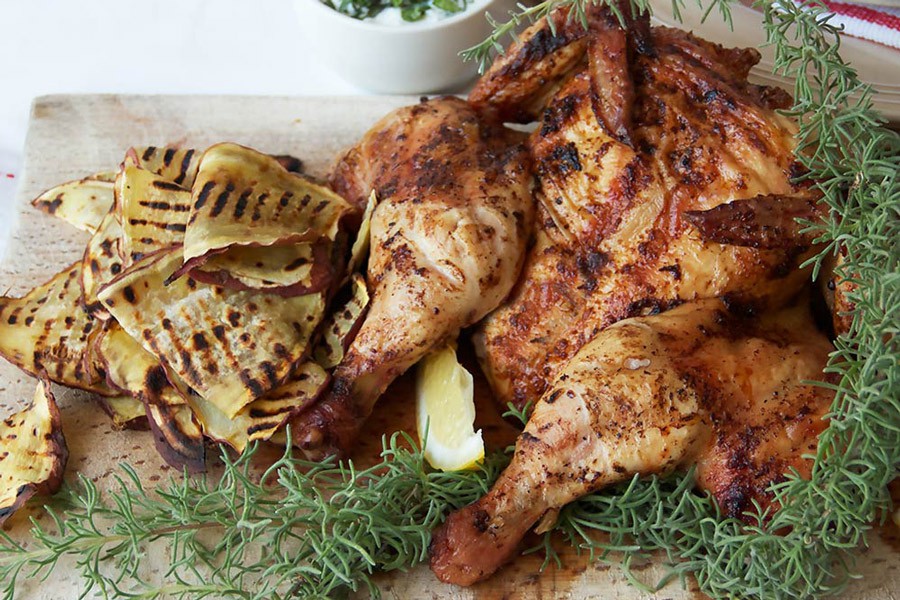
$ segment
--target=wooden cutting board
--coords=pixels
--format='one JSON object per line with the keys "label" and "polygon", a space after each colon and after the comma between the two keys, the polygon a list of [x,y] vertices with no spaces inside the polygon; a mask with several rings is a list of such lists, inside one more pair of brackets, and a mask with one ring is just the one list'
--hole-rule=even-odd
{"label": "wooden cutting board", "polygon": [[[60,221],[36,211],[28,203],[34,196],[53,185],[99,171],[115,169],[129,146],[174,144],[202,148],[219,141],[233,141],[275,154],[291,154],[303,159],[308,173],[322,175],[339,151],[353,143],[376,120],[394,107],[414,102],[415,98],[387,97],[302,98],[191,96],[50,96],[34,101],[13,231],[7,252],[0,263],[0,291],[20,295],[80,258],[88,236]],[[549,568],[540,574],[541,556],[523,556],[490,580],[468,589],[440,584],[424,565],[410,572],[380,576],[379,581],[386,598],[413,599],[580,598],[615,599],[647,598],[672,599],[703,598],[692,581],[685,590],[677,581],[657,594],[644,594],[631,587],[617,568],[598,563],[590,565],[570,552],[564,555],[565,568]],[[173,473],[156,455],[149,432],[115,430],[87,393],[56,387],[70,453],[67,474],[70,482],[80,473],[107,489],[119,462],[131,462],[149,486]],[[900,536],[893,526],[874,532],[858,564],[861,577],[843,597],[851,599],[891,600],[900,589]],[[377,452],[382,434],[412,425],[411,380],[405,377],[389,390],[369,425],[359,452],[361,458]],[[22,581],[19,599],[66,600],[77,597],[81,585],[71,562],[66,562],[44,583],[33,580]],[[34,391],[34,380],[0,360],[0,417],[4,417],[29,401]],[[482,379],[478,384],[479,422],[490,444],[506,444],[515,433],[495,415]],[[647,582],[656,582],[665,571],[656,561],[637,568],[635,573]],[[17,514],[6,526],[15,539],[27,540],[26,514]],[[146,576],[153,577],[164,564],[164,556],[154,555],[146,559]]]}

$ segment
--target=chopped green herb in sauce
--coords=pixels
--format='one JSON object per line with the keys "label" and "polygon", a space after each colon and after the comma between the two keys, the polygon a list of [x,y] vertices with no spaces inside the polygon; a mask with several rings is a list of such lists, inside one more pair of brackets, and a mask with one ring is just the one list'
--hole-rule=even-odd
{"label": "chopped green herb in sauce", "polygon": [[416,22],[422,20],[430,9],[434,9],[448,15],[462,12],[468,6],[468,0],[322,0],[323,4],[339,12],[360,20],[374,18],[386,9],[393,8],[400,9],[402,20],[409,22]]}

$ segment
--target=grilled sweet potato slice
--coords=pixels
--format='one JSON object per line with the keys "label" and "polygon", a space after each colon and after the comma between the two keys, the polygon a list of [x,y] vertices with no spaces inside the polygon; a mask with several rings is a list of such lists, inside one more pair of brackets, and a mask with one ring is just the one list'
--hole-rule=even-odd
{"label": "grilled sweet potato slice", "polygon": [[120,171],[116,180],[116,211],[122,226],[122,244],[127,266],[147,255],[161,249],[182,243],[191,205],[190,191],[149,170],[127,165]]}
{"label": "grilled sweet potato slice", "polygon": [[230,418],[213,404],[196,395],[188,396],[188,400],[201,423],[205,435],[213,440],[227,444],[239,452],[243,452],[249,442],[267,440],[294,415],[298,414],[314,402],[324,390],[329,379],[328,374],[316,363],[309,361],[300,365],[288,382],[270,392],[264,397],[254,401],[240,410],[234,417]]}
{"label": "grilled sweet potato slice", "polygon": [[102,220],[98,228],[89,241],[82,260],[80,274],[80,285],[82,293],[82,303],[88,313],[94,318],[100,320],[105,320],[109,318],[109,314],[98,300],[97,293],[102,286],[108,283],[123,270],[124,257],[122,246],[122,229],[113,211],[110,211]]}
{"label": "grilled sweet potato slice", "polygon": [[245,406],[283,383],[307,355],[311,336],[323,317],[324,299],[322,293],[286,298],[253,291],[236,291],[202,283],[190,277],[184,277],[163,285],[181,263],[182,255],[178,247],[146,257],[127,270],[100,293],[101,300],[126,331],[162,362],[164,366],[228,416],[233,417]]}
{"label": "grilled sweet potato slice", "polygon": [[235,144],[217,144],[204,153],[192,192],[192,206],[184,238],[184,264],[175,277],[197,269],[210,275],[197,274],[197,278],[218,283],[233,289],[263,289],[285,296],[306,294],[330,287],[332,244],[339,236],[343,219],[355,211],[349,204],[329,189],[288,171],[275,158]]}
{"label": "grilled sweet potato slice", "polygon": [[107,375],[112,384],[141,402],[154,435],[154,441],[161,456],[170,464],[178,468],[186,468],[191,472],[199,472],[205,469],[205,448],[202,433],[182,393],[169,382],[165,369],[156,357],[149,353],[116,323],[111,323],[104,332],[99,344],[99,351],[106,365]]}
{"label": "grilled sweet potato slice", "polygon": [[361,325],[369,304],[370,299],[365,280],[361,274],[355,272],[351,277],[351,297],[327,318],[323,326],[322,339],[315,349],[314,356],[319,365],[327,369],[333,368],[339,364]]}
{"label": "grilled sweet potato slice", "polygon": [[28,373],[37,376],[46,375],[51,381],[104,395],[116,395],[106,383],[104,375],[93,367],[88,357],[88,351],[94,338],[100,330],[96,322],[83,306],[79,276],[83,266],[80,260],[21,298],[0,297],[0,355]]}
{"label": "grilled sweet potato slice", "polygon": [[122,165],[123,169],[130,167],[138,167],[184,188],[190,189],[196,176],[201,153],[193,149],[186,148],[145,146],[147,147],[133,147],[128,150]]}
{"label": "grilled sweet potato slice", "polygon": [[68,449],[63,435],[60,414],[48,382],[44,380],[38,383],[32,404],[27,408],[11,416],[0,424],[0,525],[30,498],[39,494],[51,494],[57,491],[62,484],[64,471],[68,457]]}
{"label": "grilled sweet potato slice", "polygon": [[100,173],[78,180],[67,182],[46,191],[32,201],[34,207],[46,213],[62,219],[77,228],[92,234],[97,230],[104,216],[108,213],[114,202],[113,188],[114,188],[115,173]]}

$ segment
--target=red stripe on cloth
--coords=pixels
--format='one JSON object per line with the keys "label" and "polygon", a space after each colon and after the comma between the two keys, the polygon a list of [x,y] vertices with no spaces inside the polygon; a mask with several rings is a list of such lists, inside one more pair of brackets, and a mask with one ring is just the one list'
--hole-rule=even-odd
{"label": "red stripe on cloth", "polygon": [[840,2],[836,2],[827,0],[823,0],[824,4],[835,13],[855,18],[900,31],[900,18],[890,14],[884,13],[872,8]]}

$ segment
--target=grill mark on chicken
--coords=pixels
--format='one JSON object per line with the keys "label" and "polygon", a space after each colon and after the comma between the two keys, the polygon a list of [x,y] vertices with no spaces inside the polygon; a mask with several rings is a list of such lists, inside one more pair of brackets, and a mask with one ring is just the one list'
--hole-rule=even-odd
{"label": "grill mark on chicken", "polygon": [[376,189],[379,202],[371,220],[371,252],[366,276],[372,299],[365,319],[334,373],[332,388],[323,400],[299,416],[292,427],[295,440],[309,457],[346,452],[377,400],[389,383],[439,344],[455,337],[460,329],[479,320],[502,301],[518,277],[533,219],[532,181],[523,137],[478,114],[462,100],[447,97],[430,100],[393,112],[380,121],[339,162],[332,175],[333,189],[345,191],[354,203]]}
{"label": "grill mark on chicken", "polygon": [[664,473],[684,464],[697,463],[697,484],[710,491],[726,515],[754,520],[743,513],[756,502],[765,510],[774,501],[769,489],[790,467],[808,477],[812,462],[801,455],[815,452],[817,437],[834,393],[821,386],[805,385],[806,380],[820,378],[832,346],[814,327],[804,305],[761,317],[730,312],[720,300],[712,299],[687,304],[659,315],[624,321],[607,329],[578,351],[538,404],[516,445],[514,458],[486,496],[454,514],[435,532],[430,552],[432,569],[442,581],[468,585],[486,577],[513,556],[526,532],[545,515],[586,494],[638,474]]}
{"label": "grill mark on chicken", "polygon": [[[631,149],[600,127],[591,100],[591,71],[582,63],[572,64],[568,73],[550,73],[540,64],[531,64],[535,72],[521,77],[555,76],[560,89],[541,112],[542,120],[528,142],[540,182],[540,200],[549,218],[538,219],[537,243],[529,252],[523,275],[504,306],[490,316],[474,338],[499,404],[534,402],[546,388],[545,383],[595,332],[654,303],[663,308],[691,299],[731,293],[748,299],[766,298],[769,305],[778,306],[798,291],[807,278],[796,267],[810,253],[794,230],[776,228],[793,221],[789,215],[778,221],[783,205],[772,205],[772,217],[765,217],[725,239],[727,213],[704,212],[730,201],[735,208],[756,195],[790,196],[797,193],[791,181],[794,126],[759,100],[758,90],[744,81],[745,73],[757,55],[754,51],[728,50],[676,30],[653,28],[650,34],[655,57],[632,51],[627,71],[635,87]],[[609,255],[609,265],[597,275],[586,277],[577,264],[591,250]],[[726,247],[711,242],[713,236],[733,243]],[[776,244],[778,230],[785,232],[783,247]],[[509,96],[496,97],[505,108],[512,101]],[[526,95],[517,99],[528,106],[535,99]],[[497,76],[492,68],[483,81]],[[707,235],[693,221],[706,225]],[[543,320],[528,315],[550,315]]]}

